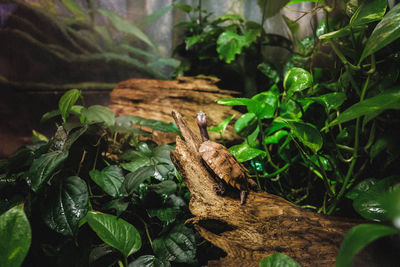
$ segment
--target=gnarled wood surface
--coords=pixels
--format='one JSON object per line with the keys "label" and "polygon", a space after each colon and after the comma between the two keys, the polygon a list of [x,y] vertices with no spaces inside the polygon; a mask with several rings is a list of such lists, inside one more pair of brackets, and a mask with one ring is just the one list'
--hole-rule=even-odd
{"label": "gnarled wood surface", "polygon": [[[276,252],[281,252],[293,258],[303,266],[334,266],[340,245],[346,232],[358,222],[342,218],[326,216],[302,209],[280,197],[263,192],[250,192],[244,206],[240,205],[239,194],[234,192],[226,196],[220,196],[215,193],[214,186],[215,182],[202,161],[198,151],[201,140],[188,126],[180,113],[174,111],[173,116],[182,134],[183,140],[177,136],[176,145],[176,150],[172,151],[171,157],[177,169],[182,176],[191,193],[190,210],[194,217],[189,221],[204,238],[227,253],[227,257],[209,262],[209,266],[257,266],[261,259]],[[368,262],[368,258],[363,258],[362,262]],[[356,266],[372,266],[368,264]]]}
{"label": "gnarled wood surface", "polygon": [[[111,92],[110,96],[112,104],[109,106],[117,116],[122,115],[131,115],[140,116],[146,118],[168,122],[172,122],[171,111],[178,108],[182,114],[191,120],[188,121],[190,127],[195,127],[195,117],[198,111],[202,110],[206,112],[212,110],[209,114],[209,126],[215,126],[235,113],[237,119],[241,114],[230,106],[219,105],[215,102],[222,98],[230,98],[238,94],[237,92],[224,90],[219,89],[216,85],[217,78],[204,76],[202,77],[180,77],[176,80],[172,81],[166,81],[146,79],[131,79],[126,81],[120,82],[116,88]],[[160,143],[175,142],[175,136],[166,137],[164,133],[156,132],[156,141]],[[232,126],[228,126],[223,138],[228,141],[237,140],[238,138],[234,131]],[[212,138],[219,138],[219,134],[215,133],[210,133]]]}

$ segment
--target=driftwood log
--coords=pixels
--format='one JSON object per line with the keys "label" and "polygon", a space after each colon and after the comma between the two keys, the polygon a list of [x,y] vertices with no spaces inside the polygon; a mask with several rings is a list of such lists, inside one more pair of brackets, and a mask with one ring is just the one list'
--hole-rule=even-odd
{"label": "driftwood log", "polygon": [[[281,252],[293,258],[303,266],[334,266],[340,245],[346,232],[361,221],[323,215],[302,209],[280,197],[263,192],[250,192],[244,205],[240,205],[239,193],[234,193],[222,196],[216,194],[214,187],[215,181],[203,163],[197,149],[201,141],[200,137],[192,131],[180,113],[174,111],[173,116],[181,132],[183,139],[176,137],[176,150],[171,152],[172,161],[183,178],[192,195],[189,208],[194,217],[187,222],[193,225],[200,235],[213,244],[226,252],[227,256],[218,260],[209,261],[209,266],[258,266],[260,260],[276,252]],[[371,264],[370,255],[360,257],[356,266],[383,266]]]}
{"label": "driftwood log", "polygon": [[[192,117],[188,122],[190,127],[195,127],[195,117],[197,112],[201,110],[206,111],[213,110],[208,114],[209,126],[215,126],[232,115],[236,115],[236,120],[242,114],[228,106],[217,104],[216,101],[222,98],[230,98],[238,94],[238,92],[219,89],[216,85],[217,78],[204,76],[202,77],[180,77],[176,80],[170,81],[164,81],[148,79],[131,79],[126,81],[120,82],[116,88],[111,92],[110,97],[112,103],[109,107],[112,109],[116,116],[125,115],[133,115],[166,122],[172,122],[171,111],[178,108],[182,114],[188,118]],[[155,141],[159,143],[167,143],[175,141],[175,135],[171,136],[167,136],[161,132],[156,132]],[[238,136],[234,132],[233,127],[229,125],[223,137],[227,141],[237,140]],[[210,133],[213,139],[219,138],[219,134],[215,133]]]}

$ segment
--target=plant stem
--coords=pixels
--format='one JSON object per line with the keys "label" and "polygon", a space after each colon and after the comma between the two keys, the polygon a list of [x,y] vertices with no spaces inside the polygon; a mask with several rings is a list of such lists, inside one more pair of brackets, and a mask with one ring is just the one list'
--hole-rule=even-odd
{"label": "plant stem", "polygon": [[77,171],[76,176],[79,176],[81,168],[85,159],[87,152],[88,151],[84,150],[80,161],[79,166]]}
{"label": "plant stem", "polygon": [[[357,161],[359,146],[359,145],[360,123],[361,119],[359,116],[356,120],[355,139],[354,143],[353,160],[350,164],[349,168],[341,188],[334,201],[328,211],[328,215],[332,213],[341,199],[343,195],[347,188],[347,186],[353,173],[353,170]],[[360,102],[363,101],[367,90],[370,78],[370,75],[368,75],[363,87],[360,98]]]}
{"label": "plant stem", "polygon": [[127,256],[124,255],[124,266],[127,267],[128,265],[128,261]]}
{"label": "plant stem", "polygon": [[263,131],[261,119],[258,119],[258,126],[260,130],[261,136],[261,142],[263,146],[266,153],[267,160],[270,165],[276,170],[280,169],[279,168],[272,160],[272,158],[269,152],[269,150],[265,142],[265,140],[264,131]]}

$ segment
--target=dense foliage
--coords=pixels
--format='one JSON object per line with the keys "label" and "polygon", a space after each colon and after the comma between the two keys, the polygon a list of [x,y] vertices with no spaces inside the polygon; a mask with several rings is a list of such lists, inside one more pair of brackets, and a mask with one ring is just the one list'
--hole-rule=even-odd
{"label": "dense foliage", "polygon": [[[187,203],[189,195],[180,178],[176,176],[169,154],[173,147],[166,144],[158,146],[151,139],[151,130],[179,133],[175,125],[131,116],[114,117],[113,112],[106,107],[95,105],[87,108],[74,104],[81,96],[81,91],[74,89],[64,94],[59,101],[59,109],[45,114],[42,121],[61,116],[61,123],[54,136],[49,140],[37,132],[34,137],[34,144],[20,149],[17,153],[6,161],[1,162],[0,171],[1,190],[0,213],[4,213],[0,218],[2,240],[9,240],[2,249],[1,266],[15,266],[20,264],[28,251],[32,236],[31,249],[25,261],[26,265],[51,265],[55,263],[61,266],[90,265],[103,266],[116,264],[119,260],[126,265],[154,264],[154,266],[170,266],[170,262],[196,264],[196,237],[193,231],[182,224],[188,216]],[[24,247],[16,255],[13,251],[18,247]],[[25,206],[20,206],[10,207],[22,202]],[[15,257],[12,262],[7,255]]]}
{"label": "dense foliage", "polygon": [[[300,206],[320,213],[359,217],[379,223],[359,225],[350,230],[343,241],[336,266],[351,266],[352,258],[369,243],[381,237],[399,234],[400,204],[398,127],[400,102],[399,71],[400,3],[389,8],[386,0],[356,1],[333,1],[334,7],[320,0],[309,13],[324,12],[313,36],[291,41],[266,34],[260,25],[283,6],[304,1],[276,1],[276,6],[268,6],[272,1],[260,1],[259,6],[264,15],[260,23],[248,21],[236,14],[230,14],[211,20],[210,14],[197,7],[174,5],[191,16],[191,21],[180,25],[186,29],[185,42],[175,50],[183,59],[177,74],[199,74],[216,75],[226,80],[235,77],[247,97],[219,99],[220,104],[240,107],[245,113],[239,118],[230,117],[209,130],[219,132],[222,137],[228,124],[234,121],[234,129],[243,141],[228,148],[257,181],[258,189],[279,195]],[[45,114],[42,121],[58,118],[59,126],[53,138],[49,139],[35,132],[33,145],[21,148],[15,155],[0,163],[0,238],[7,241],[7,247],[0,245],[0,266],[13,266],[26,264],[71,266],[75,264],[103,266],[109,265],[142,266],[199,265],[199,240],[193,231],[182,224],[189,215],[187,208],[189,194],[168,155],[173,145],[157,145],[151,139],[151,131],[178,132],[175,125],[131,116],[115,117],[111,110],[102,106],[85,107],[76,103],[81,97],[80,91],[73,89],[64,94],[59,101],[59,109]],[[287,62],[269,62],[262,55],[262,48],[268,44],[283,47],[292,53]],[[277,253],[260,261],[260,266],[300,266],[284,254]],[[287,19],[288,27],[295,33],[298,22]]]}

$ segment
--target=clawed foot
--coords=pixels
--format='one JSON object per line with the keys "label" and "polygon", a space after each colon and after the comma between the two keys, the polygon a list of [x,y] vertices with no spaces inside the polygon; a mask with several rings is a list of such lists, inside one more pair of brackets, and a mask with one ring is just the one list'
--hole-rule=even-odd
{"label": "clawed foot", "polygon": [[225,192],[225,185],[222,183],[216,183],[214,186],[214,188],[217,194],[219,195],[223,195]]}

